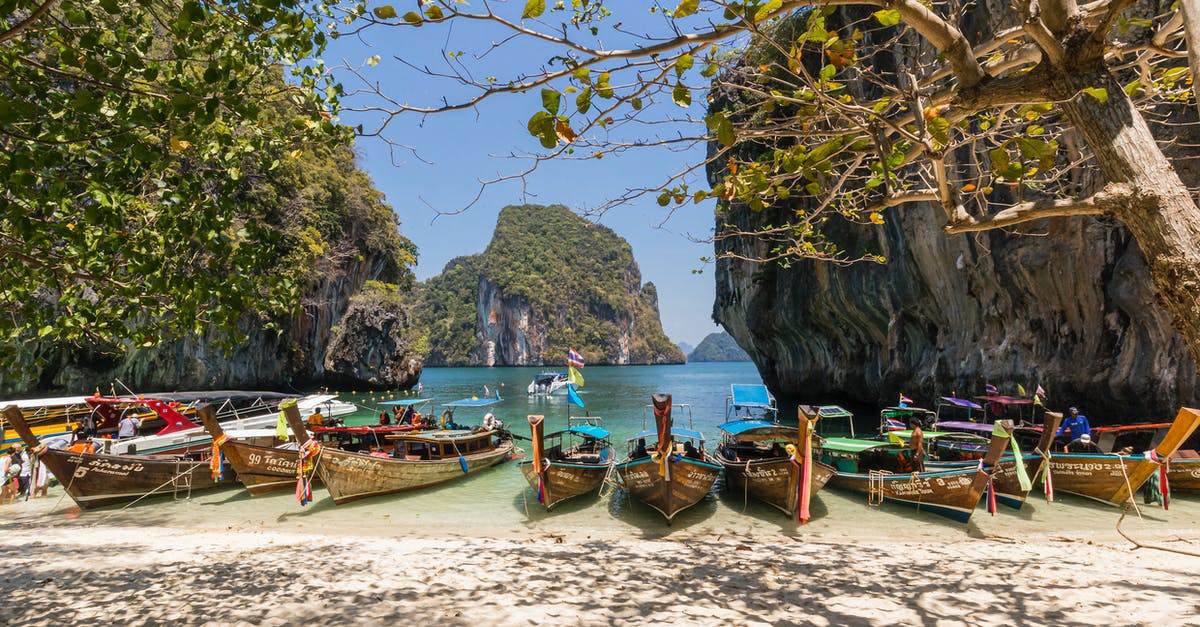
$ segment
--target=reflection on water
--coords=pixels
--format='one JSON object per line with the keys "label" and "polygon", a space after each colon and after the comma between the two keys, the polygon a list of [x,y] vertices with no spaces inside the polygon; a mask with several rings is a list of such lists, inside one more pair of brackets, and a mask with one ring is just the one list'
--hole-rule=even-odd
{"label": "reflection on water", "polygon": [[[83,513],[55,487],[46,498],[0,507],[0,518],[51,524],[134,524],[199,529],[260,530],[392,536],[507,536],[560,535],[581,539],[629,537],[674,539],[732,537],[834,541],[859,539],[956,540],[982,535],[1018,538],[1029,535],[1053,538],[1112,537],[1120,509],[1065,495],[1047,505],[1037,489],[1021,512],[1002,507],[993,518],[981,506],[968,526],[900,506],[868,507],[865,495],[825,489],[813,500],[813,520],[800,527],[775,508],[720,490],[678,515],[670,526],[651,508],[618,492],[602,498],[595,494],[567,501],[546,513],[513,463],[507,463],[438,487],[335,506],[322,487],[314,488],[315,503],[301,508],[290,491],[252,498],[239,488],[202,493],[189,500],[149,499],[127,509],[117,506]],[[713,443],[718,437],[715,426],[723,421],[729,384],[759,382],[752,363],[641,367],[588,367],[582,396],[591,415],[602,416],[622,456],[625,439],[643,428],[643,407],[655,391],[673,393],[675,402],[692,404],[696,425]],[[538,368],[505,369],[428,369],[422,377],[426,395],[438,404],[500,388],[505,401],[493,409],[518,434],[528,435],[527,413],[547,415],[547,432],[565,427],[566,397],[528,398],[524,388]],[[1125,529],[1148,534],[1200,527],[1200,496],[1175,495],[1170,511],[1143,506],[1143,520],[1127,519]],[[354,422],[377,421],[379,395],[345,395],[367,406],[354,417]],[[477,424],[482,412],[458,411],[456,421]]]}

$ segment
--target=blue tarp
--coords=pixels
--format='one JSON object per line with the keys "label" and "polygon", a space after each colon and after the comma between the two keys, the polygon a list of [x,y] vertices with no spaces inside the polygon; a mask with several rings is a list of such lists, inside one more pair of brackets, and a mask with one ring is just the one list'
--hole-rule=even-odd
{"label": "blue tarp", "polygon": [[729,422],[719,425],[719,429],[731,435],[736,435],[759,429],[766,428],[772,429],[780,427],[778,424],[761,420],[738,420]]}
{"label": "blue tarp", "polygon": [[421,398],[419,399],[407,399],[388,401],[384,401],[378,404],[384,405],[407,406],[411,406],[429,402],[433,399],[425,398]]}
{"label": "blue tarp", "polygon": [[764,385],[740,384],[733,384],[731,387],[732,406],[747,408],[774,408],[774,402],[766,386]]}
{"label": "blue tarp", "polygon": [[577,425],[566,429],[566,432],[575,433],[598,439],[606,439],[611,435],[609,431],[599,427],[591,425]]}
{"label": "blue tarp", "polygon": [[[700,432],[689,429],[674,427],[671,431],[672,435],[699,440],[703,440],[704,436]],[[628,439],[631,441],[644,438],[653,437],[657,437],[657,430],[648,430],[635,435]]]}
{"label": "blue tarp", "polygon": [[483,407],[499,403],[500,399],[488,398],[467,398],[444,404],[443,407]]}

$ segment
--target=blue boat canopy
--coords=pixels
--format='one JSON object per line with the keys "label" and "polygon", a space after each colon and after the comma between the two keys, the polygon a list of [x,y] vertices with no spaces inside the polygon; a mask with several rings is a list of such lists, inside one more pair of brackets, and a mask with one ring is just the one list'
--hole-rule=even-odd
{"label": "blue boat canopy", "polygon": [[407,407],[429,402],[433,399],[425,398],[420,398],[418,399],[405,399],[388,401],[384,401],[378,404],[384,405],[403,406]]}
{"label": "blue boat canopy", "polygon": [[822,406],[818,407],[818,413],[820,417],[827,418],[843,418],[848,417],[852,418],[853,416],[848,410],[836,405],[831,405],[827,406]]}
{"label": "blue boat canopy", "polygon": [[983,409],[981,405],[969,400],[943,396],[941,400],[949,404],[965,408],[977,410]]}
{"label": "blue boat canopy", "polygon": [[743,384],[731,384],[731,405],[746,408],[774,408],[775,404],[766,386],[765,385]]}
{"label": "blue boat canopy", "polygon": [[610,432],[602,428],[592,425],[574,425],[565,430],[567,432],[574,433],[598,439],[606,439],[611,435]]}
{"label": "blue boat canopy", "polygon": [[774,429],[779,427],[777,423],[761,420],[737,420],[721,424],[718,428],[731,435],[736,435],[759,429]]}
{"label": "blue boat canopy", "polygon": [[467,398],[450,402],[443,405],[445,407],[483,407],[493,405],[499,403],[501,399],[489,398]]}
{"label": "blue boat canopy", "polygon": [[[690,429],[681,428],[677,427],[673,427],[671,431],[672,435],[698,440],[704,440],[704,436],[700,432]],[[638,439],[652,437],[657,437],[657,430],[647,430],[632,436],[628,441],[633,441]]]}

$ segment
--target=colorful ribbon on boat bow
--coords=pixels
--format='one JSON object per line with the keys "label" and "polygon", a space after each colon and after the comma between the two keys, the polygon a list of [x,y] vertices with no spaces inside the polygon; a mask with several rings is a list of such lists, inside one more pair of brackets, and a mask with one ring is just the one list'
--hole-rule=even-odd
{"label": "colorful ribbon on boat bow", "polygon": [[798,451],[796,446],[789,443],[785,447],[791,462],[796,467],[797,475],[797,520],[802,524],[806,523],[811,517],[810,507],[811,493],[810,489],[812,472],[811,457],[811,430],[805,441],[805,450],[802,463],[798,458]]}
{"label": "colorful ribbon on boat bow", "polygon": [[275,437],[283,442],[289,441],[289,431],[286,419],[285,409],[298,403],[293,399],[289,399],[279,404],[279,411],[277,419]]}
{"label": "colorful ribbon on boat bow", "polygon": [[659,475],[669,482],[671,481],[669,460],[674,453],[674,444],[673,440],[667,440],[666,446],[659,449],[651,453],[651,458],[653,462],[659,465]]}
{"label": "colorful ribbon on boat bow", "polygon": [[223,457],[220,446],[229,439],[227,434],[223,434],[213,440],[212,447],[212,454],[210,458],[210,468],[212,480],[216,482],[223,480]]}
{"label": "colorful ribbon on boat bow", "polygon": [[1145,458],[1156,463],[1159,465],[1157,476],[1157,481],[1152,483],[1152,490],[1161,500],[1164,511],[1169,509],[1170,491],[1168,483],[1169,458],[1165,459],[1161,459],[1155,450],[1150,450],[1145,453]]}
{"label": "colorful ribbon on boat bow", "polygon": [[986,488],[987,496],[987,511],[994,516],[997,510],[994,483],[995,466],[990,471],[985,469],[983,459],[979,460],[978,471],[987,474],[988,479]]}
{"label": "colorful ribbon on boat bow", "polygon": [[299,446],[299,456],[297,466],[297,474],[298,480],[296,490],[296,500],[303,506],[312,501],[311,474],[315,466],[314,460],[321,448],[316,440],[310,439]]}
{"label": "colorful ribbon on boat bow", "polygon": [[1040,454],[1044,460],[1041,467],[1040,480],[1043,482],[1045,497],[1048,503],[1054,502],[1054,495],[1051,474],[1051,454],[1035,448],[1035,452]]}
{"label": "colorful ribbon on boat bow", "polygon": [[1015,468],[1021,490],[1026,493],[1032,488],[1032,484],[1026,468],[1023,456],[1019,448],[1017,440],[1012,433],[1006,432],[998,422],[993,427],[993,436],[999,436],[1008,438],[1014,457]]}

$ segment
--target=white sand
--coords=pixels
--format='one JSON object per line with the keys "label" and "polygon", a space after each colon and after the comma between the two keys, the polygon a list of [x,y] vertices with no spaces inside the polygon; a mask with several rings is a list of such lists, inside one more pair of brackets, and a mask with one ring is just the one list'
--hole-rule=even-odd
{"label": "white sand", "polygon": [[[187,531],[154,525],[152,509],[147,509],[145,525],[97,525],[6,516],[15,510],[0,510],[0,624],[347,624],[670,624],[693,625],[811,624],[822,625],[1200,624],[1200,558],[1147,549],[1136,549],[1113,534],[1070,540],[1054,536],[1033,536],[1024,540],[949,533],[941,542],[903,543],[848,539],[846,544],[782,537],[768,542],[732,538],[647,540],[589,536],[464,538],[334,536],[237,528]],[[1149,532],[1133,519],[1125,528],[1163,546],[1200,552],[1200,529]]]}

